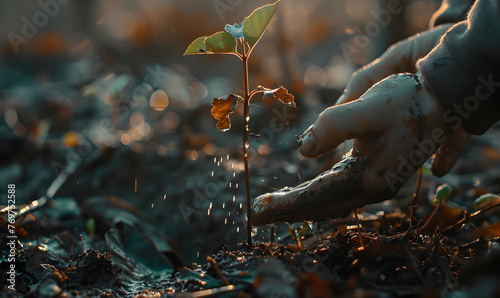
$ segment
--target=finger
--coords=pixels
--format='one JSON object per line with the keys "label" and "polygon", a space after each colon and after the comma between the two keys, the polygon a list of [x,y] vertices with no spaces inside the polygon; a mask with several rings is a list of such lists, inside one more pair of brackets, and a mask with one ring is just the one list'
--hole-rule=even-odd
{"label": "finger", "polygon": [[357,100],[346,104],[330,107],[325,110],[321,113],[316,121],[309,129],[305,131],[302,139],[299,143],[299,149],[302,154],[307,157],[317,157],[327,153],[334,149],[341,143],[350,139],[360,137],[369,131],[377,130],[377,121],[369,110],[371,106],[362,100]]}
{"label": "finger", "polygon": [[342,163],[350,163],[351,167],[342,167],[334,168],[330,171],[324,173],[312,180],[293,188],[289,188],[272,193],[259,196],[253,201],[250,214],[253,226],[260,226],[275,222],[297,222],[311,220],[318,220],[325,217],[332,218],[345,217],[353,210],[367,204],[373,203],[379,199],[375,197],[371,198],[364,195],[361,185],[360,171],[353,173],[349,172],[349,168],[364,169],[364,165],[359,159],[354,161],[345,161]]}
{"label": "finger", "polygon": [[396,73],[409,72],[414,72],[417,60],[427,55],[434,46],[438,43],[440,38],[452,25],[447,24],[436,28],[413,36],[392,46],[380,57],[371,63],[363,67],[354,73],[348,83],[344,92],[339,98],[336,103],[337,105],[349,102],[358,98],[369,89],[372,85],[386,77]]}
{"label": "finger", "polygon": [[438,177],[441,177],[448,173],[455,164],[464,148],[470,137],[470,135],[461,128],[460,128],[444,143],[436,154],[432,164],[431,170],[434,175]]}

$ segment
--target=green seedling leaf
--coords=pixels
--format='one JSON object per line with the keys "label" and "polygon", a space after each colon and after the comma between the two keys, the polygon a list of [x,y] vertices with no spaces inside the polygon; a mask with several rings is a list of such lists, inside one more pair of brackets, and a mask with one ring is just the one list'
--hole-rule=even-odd
{"label": "green seedling leaf", "polygon": [[208,37],[206,36],[202,36],[204,37],[200,37],[193,41],[188,47],[184,54],[185,55],[202,54],[206,54],[206,50],[205,39]]}
{"label": "green seedling leaf", "polygon": [[242,28],[243,23],[231,25],[227,24],[225,26],[225,31],[226,31],[232,35],[235,39],[239,39],[244,38],[243,31],[243,26]]}
{"label": "green seedling leaf", "polygon": [[473,205],[476,210],[481,210],[494,205],[500,203],[500,196],[492,193],[487,193],[482,195],[474,201]]}
{"label": "green seedling leaf", "polygon": [[204,42],[205,44],[205,48],[206,52],[212,53],[221,54],[237,53],[236,48],[236,40],[231,34],[227,32],[222,31],[214,34],[206,38]]}
{"label": "green seedling leaf", "polygon": [[234,94],[230,94],[220,98],[214,98],[212,105],[211,113],[218,122],[217,124],[217,128],[222,131],[228,131],[231,127],[230,119],[229,115],[234,112],[237,104],[238,100],[242,100],[242,97]]}
{"label": "green seedling leaf", "polygon": [[277,8],[280,1],[279,0],[272,4],[263,6],[255,10],[244,20],[243,25],[243,34],[246,41],[252,49],[257,43],[265,31]]}
{"label": "green seedling leaf", "polygon": [[276,89],[269,89],[264,87],[260,87],[263,91],[263,100],[267,100],[269,101],[274,100],[278,100],[287,105],[293,108],[296,108],[296,104],[294,101],[294,96],[291,94],[289,94],[287,89],[282,86]]}
{"label": "green seedling leaf", "polygon": [[445,183],[441,185],[436,189],[434,199],[433,204],[436,205],[443,202],[443,200],[445,200],[452,195],[452,188],[449,184]]}

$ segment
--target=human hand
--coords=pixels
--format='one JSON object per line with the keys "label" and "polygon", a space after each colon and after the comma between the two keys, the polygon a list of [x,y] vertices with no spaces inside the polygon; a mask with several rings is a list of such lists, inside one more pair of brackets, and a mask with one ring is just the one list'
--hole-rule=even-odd
{"label": "human hand", "polygon": [[284,221],[291,222],[320,219],[326,217],[333,218],[346,216],[354,209],[390,198],[395,195],[407,180],[452,133],[448,123],[443,120],[443,110],[427,89],[421,77],[411,74],[400,74],[389,77],[373,86],[357,100],[328,108],[320,114],[315,124],[305,132],[300,147],[301,154],[308,157],[317,157],[332,150],[345,140],[354,139],[354,146],[348,155],[331,169],[312,180],[295,187],[260,196],[254,200],[250,214],[253,225],[258,226],[274,222]]}
{"label": "human hand", "polygon": [[[441,37],[453,24],[445,24],[415,35],[392,46],[383,54],[379,58],[355,72],[350,79],[343,93],[336,102],[337,105],[349,102],[358,98],[377,82],[393,74],[407,72],[414,73],[417,60],[427,55],[439,41]],[[458,128],[450,137],[436,154],[432,164],[431,170],[434,175],[439,177],[443,176],[450,171],[458,159],[470,136],[462,128]]]}

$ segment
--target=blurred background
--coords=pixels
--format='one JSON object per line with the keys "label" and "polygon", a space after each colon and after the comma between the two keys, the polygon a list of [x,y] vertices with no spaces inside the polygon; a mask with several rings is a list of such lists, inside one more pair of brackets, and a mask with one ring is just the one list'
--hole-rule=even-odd
{"label": "blurred background", "polygon": [[[0,193],[5,194],[7,184],[16,183],[18,205],[27,204],[43,196],[61,171],[72,169],[72,174],[54,195],[66,210],[73,210],[74,238],[81,234],[90,246],[99,239],[99,229],[107,219],[123,217],[108,210],[128,210],[160,231],[185,261],[200,260],[225,244],[234,245],[245,238],[244,177],[241,155],[241,110],[232,115],[233,127],[229,132],[219,132],[210,113],[212,99],[242,89],[241,64],[232,56],[181,56],[194,38],[222,30],[225,24],[239,23],[256,8],[272,2],[225,0],[197,1],[150,0],[146,1],[114,0],[74,0],[4,1],[0,3]],[[298,110],[254,100],[252,107],[250,158],[253,196],[287,186],[291,186],[313,177],[336,161],[343,152],[318,160],[305,160],[297,153],[295,137],[311,124],[322,110],[336,101],[353,71],[376,58],[391,44],[427,29],[430,17],[439,6],[439,0],[322,0],[314,1],[282,0],[276,14],[250,59],[250,88],[262,85],[272,89],[284,85],[296,98]],[[38,228],[25,237],[44,239],[55,231],[64,230],[66,217],[46,214],[41,211],[33,215]],[[93,219],[98,228],[95,232],[88,224]]]}

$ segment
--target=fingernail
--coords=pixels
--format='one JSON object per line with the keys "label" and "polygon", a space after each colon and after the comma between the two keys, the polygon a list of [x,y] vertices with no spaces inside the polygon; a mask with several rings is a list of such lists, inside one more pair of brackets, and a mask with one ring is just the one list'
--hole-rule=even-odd
{"label": "fingernail", "polygon": [[299,144],[299,150],[304,154],[308,154],[313,152],[316,146],[316,140],[314,135],[312,132],[313,125],[312,125],[304,132],[304,136]]}

